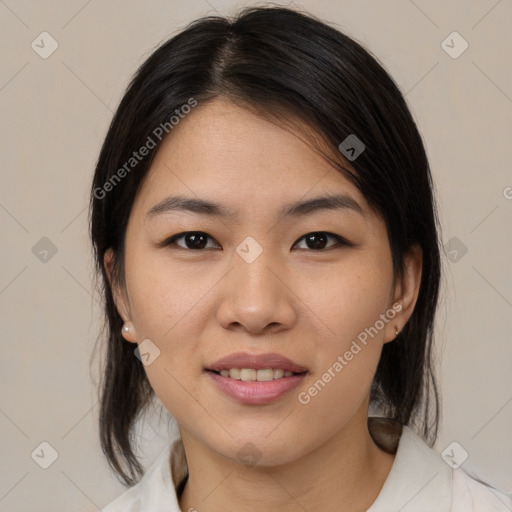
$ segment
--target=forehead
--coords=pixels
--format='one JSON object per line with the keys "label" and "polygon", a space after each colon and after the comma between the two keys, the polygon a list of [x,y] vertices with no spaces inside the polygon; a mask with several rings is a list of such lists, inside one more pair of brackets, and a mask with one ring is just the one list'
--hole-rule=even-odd
{"label": "forehead", "polygon": [[262,117],[225,99],[217,99],[205,105],[200,105],[179,123],[162,143],[154,159],[139,196],[145,211],[167,195],[184,194],[191,197],[207,198],[230,206],[232,210],[266,208],[321,195],[342,193],[350,196],[368,211],[365,199],[355,185],[338,169],[332,166],[312,143],[313,130],[293,130]]}

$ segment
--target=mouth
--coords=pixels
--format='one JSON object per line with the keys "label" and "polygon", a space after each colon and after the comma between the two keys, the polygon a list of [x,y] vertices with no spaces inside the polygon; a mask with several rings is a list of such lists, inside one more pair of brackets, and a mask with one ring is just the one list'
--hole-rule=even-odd
{"label": "mouth", "polygon": [[268,404],[277,400],[299,385],[309,372],[307,368],[279,354],[258,354],[237,353],[226,357],[208,366],[205,371],[211,378],[216,388],[229,397],[239,403],[254,405]]}

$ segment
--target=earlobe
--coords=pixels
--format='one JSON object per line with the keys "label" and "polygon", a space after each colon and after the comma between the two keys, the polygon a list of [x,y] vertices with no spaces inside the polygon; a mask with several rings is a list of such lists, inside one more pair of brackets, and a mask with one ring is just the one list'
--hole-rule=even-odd
{"label": "earlobe", "polygon": [[389,320],[388,326],[386,327],[385,334],[384,343],[388,343],[396,339],[396,338],[400,333],[401,329],[402,321],[397,313],[402,311],[402,304],[398,301],[392,304],[392,308],[388,308],[385,315]]}

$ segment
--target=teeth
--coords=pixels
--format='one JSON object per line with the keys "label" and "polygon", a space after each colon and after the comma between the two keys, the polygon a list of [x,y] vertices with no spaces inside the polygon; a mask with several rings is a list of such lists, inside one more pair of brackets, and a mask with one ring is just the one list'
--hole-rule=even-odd
{"label": "teeth", "polygon": [[253,369],[240,369],[240,380],[245,381],[255,381],[257,377],[257,371]]}
{"label": "teeth", "polygon": [[271,369],[259,369],[256,376],[256,380],[261,381],[269,381],[273,380],[274,376],[274,371]]}
{"label": "teeth", "polygon": [[220,376],[227,377],[237,380],[241,380],[246,382],[251,381],[269,381],[292,376],[293,372],[287,370],[267,368],[268,369],[263,369],[233,368],[229,370],[225,369],[220,371]]}
{"label": "teeth", "polygon": [[240,370],[235,368],[229,370],[229,374],[230,378],[238,380],[240,380]]}

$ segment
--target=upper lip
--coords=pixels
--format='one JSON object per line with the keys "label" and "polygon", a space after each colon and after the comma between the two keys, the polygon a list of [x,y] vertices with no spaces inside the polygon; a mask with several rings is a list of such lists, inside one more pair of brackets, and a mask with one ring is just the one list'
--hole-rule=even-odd
{"label": "upper lip", "polygon": [[307,372],[307,368],[277,353],[253,354],[242,352],[238,352],[229,355],[218,360],[205,369],[214,371],[229,370],[233,368],[260,369],[269,369],[267,368],[280,369],[297,373]]}

